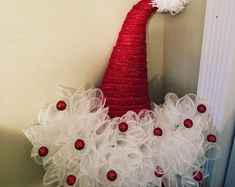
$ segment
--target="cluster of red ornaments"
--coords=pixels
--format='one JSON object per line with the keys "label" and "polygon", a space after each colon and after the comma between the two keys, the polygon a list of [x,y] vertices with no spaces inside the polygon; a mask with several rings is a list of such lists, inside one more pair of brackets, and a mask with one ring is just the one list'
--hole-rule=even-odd
{"label": "cluster of red ornaments", "polygon": [[[85,148],[85,144],[84,140],[80,139],[77,139],[74,144],[75,149],[79,150],[83,150]],[[117,173],[115,170],[111,170],[107,172],[106,176],[109,181],[115,181],[117,178]],[[45,146],[41,146],[38,150],[38,152],[39,156],[44,157],[48,154],[49,151],[47,147]],[[76,181],[76,177],[73,175],[69,175],[66,180],[66,182],[69,186],[73,186],[74,185]],[[193,172],[193,177],[195,181],[200,181],[203,179],[203,175],[200,171],[197,171]],[[56,108],[60,111],[61,111],[65,110],[67,105],[66,104],[64,101],[58,101],[56,105]],[[118,126],[120,132],[124,133],[125,132],[128,130],[128,124],[124,122],[121,122]],[[154,173],[156,177],[161,177],[165,174],[164,173],[163,169],[158,166],[157,165],[156,170]],[[193,121],[190,119],[185,119],[184,122],[184,126],[187,128],[192,128],[193,124]],[[158,127],[153,130],[153,134],[156,136],[162,136],[163,134],[163,132],[161,128]],[[197,111],[200,113],[205,113],[206,111],[206,106],[202,104],[200,104],[199,106],[198,104]],[[209,134],[207,137],[207,141],[212,143],[216,142],[216,136],[212,134]]]}
{"label": "cluster of red ornaments", "polygon": [[[106,175],[107,179],[112,182],[116,180],[118,175],[117,174],[115,170],[109,170]],[[193,171],[193,176],[194,180],[199,182],[200,181],[203,179],[203,174],[199,171],[195,171],[194,173]],[[74,185],[76,181],[76,177],[73,175],[69,175],[66,180],[67,184],[70,186]],[[160,177],[159,178],[164,176],[164,173],[163,169],[158,166],[157,165],[156,170],[154,173],[156,177]]]}
{"label": "cluster of red ornaments", "polygon": [[[193,126],[193,121],[190,119],[185,119],[184,122],[184,126],[187,128],[192,128]],[[205,105],[201,104],[199,106],[198,104],[197,111],[200,113],[205,113],[207,109]],[[215,135],[211,134],[210,133],[207,137],[207,141],[210,142],[215,143],[217,139]]]}
{"label": "cluster of red ornaments", "polygon": [[[184,126],[187,128],[192,128],[193,126],[193,121],[190,119],[185,119],[184,122]],[[200,113],[205,113],[207,109],[205,105],[201,104],[199,106],[198,104],[197,111]]]}

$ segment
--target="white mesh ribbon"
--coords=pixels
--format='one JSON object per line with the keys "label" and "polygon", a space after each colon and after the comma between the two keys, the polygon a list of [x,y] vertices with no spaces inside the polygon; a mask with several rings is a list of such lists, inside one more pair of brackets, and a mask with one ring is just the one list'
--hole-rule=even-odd
{"label": "white mesh ribbon", "polygon": [[[45,106],[39,114],[38,122],[23,132],[33,145],[32,156],[38,163],[42,164],[47,171],[43,179],[44,184],[48,184],[56,182],[58,186],[68,186],[67,177],[72,175],[77,179],[72,186],[117,186],[122,187],[161,186],[162,183],[167,187],[181,185],[186,187],[191,185],[198,186],[198,177],[196,172],[200,172],[204,178],[208,176],[207,171],[201,169],[201,167],[208,159],[217,159],[220,153],[220,148],[216,143],[208,141],[208,134],[216,134],[215,129],[211,127],[210,118],[208,111],[208,107],[204,101],[199,100],[197,96],[192,94],[187,95],[179,99],[176,95],[171,93],[166,95],[164,104],[160,106],[153,104],[154,108],[150,111],[144,110],[137,114],[130,111],[120,118],[116,118],[110,119],[108,115],[108,108],[104,108],[105,100],[101,90],[94,88],[73,90],[60,87],[56,95],[56,100],[66,102],[66,109],[62,111],[57,110],[54,103]],[[114,170],[117,174],[117,178],[111,182],[107,177],[107,171]],[[75,143],[78,139],[83,140],[85,144],[84,148],[80,150],[75,148]],[[42,157],[39,154],[39,150],[42,146],[47,147],[49,153]],[[128,124],[128,130],[122,133],[119,129],[119,123],[124,123]],[[203,113],[198,112],[197,107],[201,104],[207,107],[207,111]],[[156,128],[160,128],[162,132],[161,136],[157,136],[153,133]],[[184,121],[190,119],[193,125],[189,127]]]}

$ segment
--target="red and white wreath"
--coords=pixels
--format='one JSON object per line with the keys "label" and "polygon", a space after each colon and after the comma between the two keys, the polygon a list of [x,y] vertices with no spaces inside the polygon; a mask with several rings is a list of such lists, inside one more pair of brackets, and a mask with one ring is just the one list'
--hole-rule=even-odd
{"label": "red and white wreath", "polygon": [[216,131],[211,124],[210,107],[205,101],[193,94],[188,94],[181,98],[172,93],[166,95],[164,104],[159,106],[150,102],[148,95],[146,36],[146,26],[151,15],[155,12],[169,12],[174,15],[180,12],[190,0],[141,0],[129,12],[120,32],[117,42],[114,48],[100,88],[82,88],[75,90],[69,88],[59,87],[56,93],[56,101],[44,107],[39,114],[38,121],[23,132],[33,145],[32,157],[47,170],[43,180],[44,184],[55,183],[59,186],[102,187],[106,186],[133,187],[157,186],[174,187],[180,185],[186,187],[197,186],[209,175],[202,166],[209,160],[217,159],[221,150],[216,143],[217,138]]}

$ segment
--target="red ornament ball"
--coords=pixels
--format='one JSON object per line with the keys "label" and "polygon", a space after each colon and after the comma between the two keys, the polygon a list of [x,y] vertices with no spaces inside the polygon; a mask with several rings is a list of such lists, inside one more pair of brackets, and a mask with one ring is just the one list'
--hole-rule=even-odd
{"label": "red ornament ball", "polygon": [[199,106],[198,104],[197,111],[200,113],[205,113],[207,109],[205,105],[204,104],[200,104]]}
{"label": "red ornament ball", "polygon": [[162,177],[164,174],[159,173],[155,171],[155,176],[158,177]]}
{"label": "red ornament ball", "polygon": [[106,176],[109,181],[115,181],[117,179],[117,175],[116,171],[112,170],[108,171],[108,172]]}
{"label": "red ornament ball", "polygon": [[156,169],[154,173],[156,177],[162,177],[164,175],[164,171],[160,166],[156,166]]}
{"label": "red ornament ball", "polygon": [[76,177],[73,175],[69,175],[66,180],[66,181],[69,186],[73,186],[74,185],[76,181]]}
{"label": "red ornament ball", "polygon": [[46,156],[48,153],[48,148],[44,146],[41,146],[38,150],[38,154],[42,157]]}
{"label": "red ornament ball", "polygon": [[195,171],[194,173],[193,171],[193,176],[194,180],[199,182],[200,181],[203,179],[203,174],[199,171]]}
{"label": "red ornament ball", "polygon": [[184,126],[187,128],[192,128],[193,124],[193,121],[191,119],[188,119],[184,120]]}
{"label": "red ornament ball", "polygon": [[76,142],[74,144],[74,145],[77,150],[81,150],[84,149],[85,145],[85,144],[84,140],[80,139],[76,140]]}
{"label": "red ornament ball", "polygon": [[123,122],[119,124],[119,130],[122,132],[126,132],[128,129],[128,124],[124,122]]}
{"label": "red ornament ball", "polygon": [[155,128],[153,132],[155,136],[162,136],[163,133],[161,128],[157,127],[159,128]]}
{"label": "red ornament ball", "polygon": [[66,109],[66,103],[63,101],[58,101],[56,105],[56,108],[60,111],[62,111]]}
{"label": "red ornament ball", "polygon": [[207,137],[208,142],[212,142],[215,143],[217,139],[215,135],[211,134],[210,133]]}

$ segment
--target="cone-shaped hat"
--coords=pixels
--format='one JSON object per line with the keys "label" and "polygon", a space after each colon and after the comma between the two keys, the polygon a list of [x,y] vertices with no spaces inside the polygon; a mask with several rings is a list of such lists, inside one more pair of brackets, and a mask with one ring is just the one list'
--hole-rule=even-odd
{"label": "cone-shaped hat", "polygon": [[[116,44],[113,49],[110,59],[101,84],[101,88],[106,98],[106,106],[109,107],[109,116],[112,117],[121,116],[130,110],[137,112],[144,109],[150,109],[150,100],[148,94],[147,64],[146,35],[146,26],[151,15],[158,9],[162,12],[169,11],[173,14],[178,12],[183,4],[187,3],[188,0],[142,0],[134,6],[127,15],[121,30]],[[175,5],[171,3],[175,1]],[[175,7],[181,7],[176,9]],[[161,5],[159,9],[159,5]]]}

